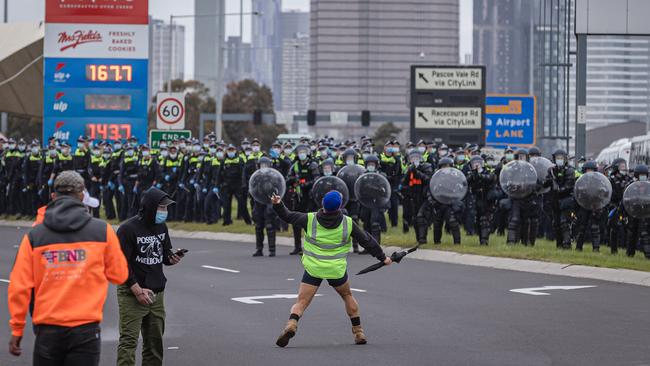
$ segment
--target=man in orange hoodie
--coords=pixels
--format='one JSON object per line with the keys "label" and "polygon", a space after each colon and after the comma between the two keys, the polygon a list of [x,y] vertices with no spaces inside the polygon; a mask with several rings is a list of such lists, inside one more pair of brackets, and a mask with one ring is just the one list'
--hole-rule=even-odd
{"label": "man in orange hoodie", "polygon": [[105,222],[91,217],[83,203],[84,180],[78,173],[71,171],[61,172],[54,183],[55,199],[47,206],[43,223],[36,226],[22,239],[11,274],[8,295],[8,303],[12,336],[9,346],[9,352],[18,357],[22,352],[20,346],[31,298],[33,302],[32,321],[36,335],[33,365],[38,366],[60,365],[69,366],[91,366],[99,364],[101,342],[99,324],[102,319],[102,310],[107,294],[108,282],[121,285],[128,277],[128,267],[116,235],[111,226]]}

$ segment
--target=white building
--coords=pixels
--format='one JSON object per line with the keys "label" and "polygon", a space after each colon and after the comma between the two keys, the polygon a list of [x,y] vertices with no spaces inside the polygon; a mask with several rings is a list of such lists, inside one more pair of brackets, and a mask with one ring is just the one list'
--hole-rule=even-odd
{"label": "white building", "polygon": [[305,114],[309,106],[309,38],[307,35],[297,34],[295,38],[288,38],[283,41],[282,54],[282,81],[281,86],[282,90],[281,103],[281,110],[286,111],[293,111]]}
{"label": "white building", "polygon": [[[162,20],[152,19],[149,25],[150,29],[149,66],[149,92],[150,96],[155,96],[157,92],[162,91],[165,84],[171,79],[184,79],[185,57],[185,27],[182,25],[174,24],[173,28]],[[172,31],[170,44],[170,30]]]}

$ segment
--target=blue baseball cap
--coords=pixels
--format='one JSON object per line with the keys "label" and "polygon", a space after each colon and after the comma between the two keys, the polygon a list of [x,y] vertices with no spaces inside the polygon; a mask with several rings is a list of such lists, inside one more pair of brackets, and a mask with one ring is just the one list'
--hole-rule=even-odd
{"label": "blue baseball cap", "polygon": [[326,211],[334,211],[338,210],[341,206],[342,202],[342,195],[340,192],[336,191],[330,191],[324,196],[322,201],[323,207]]}

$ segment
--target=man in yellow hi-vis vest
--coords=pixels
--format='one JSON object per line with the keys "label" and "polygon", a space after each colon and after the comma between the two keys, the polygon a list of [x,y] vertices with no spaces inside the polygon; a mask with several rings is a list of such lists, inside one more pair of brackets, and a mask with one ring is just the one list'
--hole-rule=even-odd
{"label": "man in yellow hi-vis vest", "polygon": [[324,208],[317,212],[303,213],[289,211],[283,204],[280,196],[274,194],[271,198],[275,212],[281,219],[305,231],[305,241],[302,258],[302,263],[305,269],[296,303],[292,306],[290,317],[284,329],[276,342],[278,346],[285,347],[291,338],[296,334],[298,322],[315,295],[321,283],[325,279],[337,292],[343,300],[352,324],[352,330],[356,344],[366,344],[367,340],[360,323],[359,306],[350,289],[347,272],[347,256],[352,247],[352,237],[370,254],[387,265],[392,263],[391,259],[385,255],[380,246],[374,241],[347,216],[341,212],[342,194],[336,191],[331,191],[325,195],[322,202]]}

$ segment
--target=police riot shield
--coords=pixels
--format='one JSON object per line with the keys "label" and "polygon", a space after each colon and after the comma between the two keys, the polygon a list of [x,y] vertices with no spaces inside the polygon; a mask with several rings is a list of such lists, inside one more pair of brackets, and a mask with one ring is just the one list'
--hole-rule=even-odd
{"label": "police riot shield", "polygon": [[[536,170],[537,175],[538,183],[543,184],[550,174],[549,170],[554,164],[548,159],[544,157],[539,157],[535,156],[530,158],[530,162]],[[550,191],[550,187],[546,187],[541,193],[546,193]]]}
{"label": "police riot shield", "polygon": [[503,191],[512,199],[521,199],[526,197],[535,192],[537,185],[537,173],[533,165],[526,161],[520,160],[515,160],[507,164],[502,168],[499,179]]}
{"label": "police riot shield", "polygon": [[356,198],[364,207],[371,208],[388,208],[392,191],[388,180],[381,174],[372,172],[368,172],[360,176],[357,180],[354,186],[354,190]]}
{"label": "police riot shield", "polygon": [[341,207],[345,207],[349,199],[349,192],[346,183],[341,179],[335,176],[324,176],[317,179],[312,188],[311,193],[314,201],[319,208],[323,207],[322,206],[322,200],[325,195],[329,192],[335,190],[342,194],[343,199]]}
{"label": "police riot shield", "polygon": [[429,189],[435,200],[443,204],[449,205],[462,200],[465,196],[468,190],[468,184],[465,175],[458,169],[451,167],[447,167],[438,170],[432,177],[429,184]]}
{"label": "police riot shield", "polygon": [[252,174],[249,180],[249,191],[256,202],[263,204],[270,204],[271,202],[270,197],[273,193],[283,197],[286,190],[286,183],[284,178],[280,172],[273,168],[261,168]]}
{"label": "police riot shield", "polygon": [[638,181],[629,185],[626,189],[623,196],[623,204],[626,212],[631,216],[637,219],[645,219],[650,218],[650,181]]}
{"label": "police riot shield", "polygon": [[352,165],[347,165],[340,169],[338,173],[337,172],[337,177],[341,179],[346,185],[348,189],[349,195],[349,200],[353,201],[357,200],[354,187],[356,182],[359,177],[365,173],[365,169],[362,165],[354,164]]}
{"label": "police riot shield", "polygon": [[589,210],[599,210],[605,207],[610,202],[612,193],[612,187],[608,178],[599,172],[588,172],[581,176],[576,182],[574,188],[574,196],[577,203],[583,208]]}

